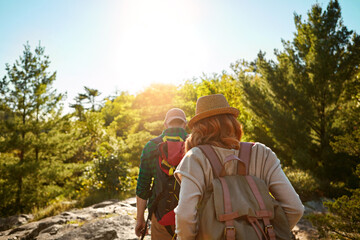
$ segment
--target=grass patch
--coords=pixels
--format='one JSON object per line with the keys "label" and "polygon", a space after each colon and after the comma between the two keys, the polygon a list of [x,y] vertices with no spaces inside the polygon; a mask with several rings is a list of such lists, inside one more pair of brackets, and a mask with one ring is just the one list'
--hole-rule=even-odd
{"label": "grass patch", "polygon": [[71,221],[67,221],[66,224],[75,224],[79,226],[80,227],[86,223],[86,221],[74,220],[69,220]]}
{"label": "grass patch", "polygon": [[54,216],[59,214],[65,211],[67,211],[75,207],[76,205],[76,201],[54,201],[47,206],[43,208],[39,208],[35,207],[32,211],[33,216],[34,214],[34,219],[31,221],[37,221],[44,218]]}
{"label": "grass patch", "polygon": [[[77,201],[72,200],[67,202],[65,198],[58,199],[58,198],[51,202],[50,202],[48,206],[41,208],[36,207],[32,209],[31,213],[34,215],[34,219],[31,221],[37,221],[47,217],[55,216],[65,211],[75,208],[83,208],[104,201],[112,199],[119,199],[120,201],[126,199],[135,195],[135,191],[130,191],[114,194],[108,194],[101,191],[97,191],[95,192],[89,193],[85,196],[80,197]],[[116,215],[109,214],[103,218],[110,218]]]}
{"label": "grass patch", "polygon": [[117,216],[119,216],[119,214],[113,213],[111,214],[106,214],[98,218],[101,219],[106,219],[111,218]]}

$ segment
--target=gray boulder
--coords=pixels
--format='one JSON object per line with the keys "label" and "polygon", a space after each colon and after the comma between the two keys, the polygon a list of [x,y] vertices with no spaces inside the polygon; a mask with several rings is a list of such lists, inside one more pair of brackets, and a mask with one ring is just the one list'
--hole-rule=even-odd
{"label": "gray boulder", "polygon": [[17,215],[6,218],[0,218],[0,232],[3,231],[7,230],[11,228],[19,226],[25,224],[33,219],[33,215],[29,214],[20,214],[22,215]]}
{"label": "gray boulder", "polygon": [[[20,222],[21,220],[16,221],[14,220],[5,226],[12,226],[12,229],[5,228],[0,231],[0,240],[28,240],[32,239],[43,240],[90,240],[88,239],[99,240],[130,239],[133,240],[138,239],[134,232],[136,209],[135,198],[131,198],[124,201],[112,200],[102,202],[86,208],[67,211],[55,216],[43,219],[39,221],[27,223],[28,220]],[[148,236],[144,239],[150,239]]]}

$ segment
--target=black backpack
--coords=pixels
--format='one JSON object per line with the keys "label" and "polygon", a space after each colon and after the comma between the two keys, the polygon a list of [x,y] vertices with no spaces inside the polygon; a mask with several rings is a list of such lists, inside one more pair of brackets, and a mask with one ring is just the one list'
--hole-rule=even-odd
{"label": "black backpack", "polygon": [[157,145],[158,156],[158,161],[156,165],[157,182],[151,191],[155,191],[155,199],[149,211],[150,218],[153,212],[154,213],[159,223],[165,227],[171,236],[175,236],[171,226],[175,224],[175,216],[174,209],[178,204],[180,186],[173,175],[176,168],[185,154],[184,143],[185,140],[178,136],[166,136],[162,137],[158,137],[151,140],[153,142]]}

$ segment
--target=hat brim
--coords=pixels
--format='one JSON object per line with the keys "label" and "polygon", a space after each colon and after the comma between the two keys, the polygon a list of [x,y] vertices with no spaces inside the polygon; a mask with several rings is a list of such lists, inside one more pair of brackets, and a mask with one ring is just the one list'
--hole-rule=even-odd
{"label": "hat brim", "polygon": [[188,127],[191,129],[192,129],[194,124],[200,120],[204,119],[205,118],[217,115],[226,114],[231,114],[235,116],[236,117],[238,117],[239,113],[240,113],[238,109],[237,108],[229,107],[224,107],[226,108],[221,108],[213,109],[206,111],[194,116],[188,123]]}

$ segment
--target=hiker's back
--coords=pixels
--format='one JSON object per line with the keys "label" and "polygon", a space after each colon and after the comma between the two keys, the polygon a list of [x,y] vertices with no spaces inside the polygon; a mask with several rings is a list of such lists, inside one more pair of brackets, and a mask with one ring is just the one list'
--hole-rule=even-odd
{"label": "hiker's back", "polygon": [[[276,239],[289,239],[290,229],[288,222],[289,219],[291,228],[298,221],[298,217],[302,212],[302,205],[297,195],[285,176],[282,171],[279,161],[273,152],[262,144],[256,143],[253,147],[253,152],[248,169],[253,180],[260,190],[264,199],[264,205],[269,208],[270,214],[269,219],[273,222],[274,215],[278,224],[275,231]],[[198,205],[198,226],[197,239],[224,239],[225,226],[224,221],[218,221],[221,215],[225,214],[223,194],[218,194],[214,197],[213,191],[222,192],[222,185],[219,179],[214,179],[211,164],[203,153],[198,147],[194,147],[187,155],[181,164],[179,168],[179,173],[185,176],[187,175],[194,176],[194,181],[199,186],[202,192],[201,202]],[[256,217],[256,211],[260,211],[259,204],[255,197],[249,204],[247,199],[242,198],[238,193],[231,201],[232,211],[240,215],[235,218],[234,227],[237,228],[236,233],[236,239],[258,239],[258,233],[262,234],[260,229],[257,233],[252,224],[243,224],[237,220],[246,218],[247,215],[251,218]],[[228,185],[231,192],[237,192],[236,185],[241,185],[244,189],[239,192],[248,192],[248,195],[253,195],[246,182],[246,178],[234,176],[237,171],[237,161],[229,161],[225,166],[226,175],[232,175],[224,178]],[[212,146],[223,165],[225,157],[231,155],[238,156],[238,150],[221,148]],[[288,209],[286,210],[295,214],[286,216],[279,203],[272,198],[269,194],[269,189],[274,191],[275,199],[279,198]],[[177,212],[190,215],[180,205]],[[260,226],[265,231],[272,226],[265,227],[263,222],[259,220]],[[199,169],[203,170],[201,174],[197,173]],[[286,194],[290,197],[284,200]],[[282,191],[286,191],[289,190],[285,195]],[[280,177],[280,182],[275,181]],[[182,218],[181,213],[178,218]],[[286,181],[281,178],[285,177]],[[180,198],[185,197],[181,195]],[[244,233],[248,235],[241,235]]]}
{"label": "hiker's back", "polygon": [[173,174],[177,166],[183,157],[184,155],[184,139],[179,136],[166,136],[162,137],[158,137],[151,140],[159,147],[157,152],[158,158],[156,162],[156,172],[157,182],[154,187],[155,195],[156,196],[151,208],[149,210],[149,214],[154,213],[157,223],[165,227],[169,235],[165,238],[175,238],[175,234],[174,230],[175,226],[175,216],[174,209],[177,205],[179,196],[180,186],[176,181]]}

